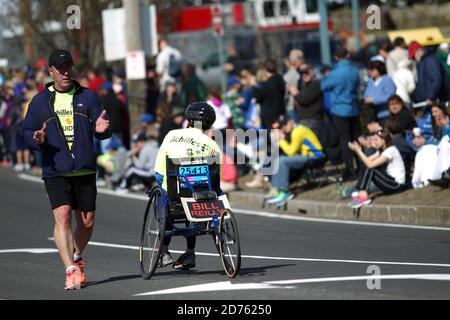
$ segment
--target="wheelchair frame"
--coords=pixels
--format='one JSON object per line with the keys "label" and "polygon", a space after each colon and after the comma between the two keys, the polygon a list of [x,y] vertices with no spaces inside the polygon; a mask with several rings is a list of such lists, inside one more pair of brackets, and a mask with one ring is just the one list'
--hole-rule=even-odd
{"label": "wheelchair frame", "polygon": [[[212,235],[215,246],[219,254],[226,275],[230,278],[236,277],[240,270],[241,260],[240,243],[236,220],[230,208],[226,195],[218,196],[212,186],[210,165],[208,163],[208,174],[190,174],[168,173],[167,179],[169,187],[169,178],[177,180],[177,193],[176,197],[165,192],[160,185],[146,191],[149,198],[144,216],[139,249],[139,257],[141,276],[145,279],[150,279],[154,274],[157,268],[162,266],[162,249],[164,238],[176,236],[187,236]],[[223,207],[219,206],[207,216],[196,218],[192,216],[188,203],[195,204],[222,203]],[[208,190],[197,191],[195,186],[190,182],[189,177],[207,177]],[[180,197],[181,189],[187,189],[179,187],[182,182],[190,190],[192,197]],[[169,221],[173,229],[169,231],[165,228]],[[175,225],[183,222],[187,227],[180,228]],[[147,264],[145,257],[148,251],[150,260]],[[198,164],[189,164],[182,167],[189,167],[198,166]],[[167,158],[167,163],[171,164],[172,159]],[[154,221],[155,229],[150,227]],[[176,170],[178,173],[178,166],[174,166]]]}

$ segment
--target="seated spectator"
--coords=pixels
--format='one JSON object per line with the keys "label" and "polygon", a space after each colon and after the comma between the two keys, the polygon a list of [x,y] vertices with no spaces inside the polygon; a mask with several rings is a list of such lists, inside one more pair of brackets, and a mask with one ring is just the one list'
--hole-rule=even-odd
{"label": "seated spectator", "polygon": [[364,174],[360,176],[357,185],[358,192],[352,193],[352,201],[350,205],[352,208],[357,209],[372,202],[368,193],[370,183],[373,182],[379,189],[385,193],[395,193],[405,190],[405,166],[399,151],[396,147],[392,145],[392,139],[390,133],[385,129],[376,133],[373,137],[373,144],[377,152],[373,155],[369,157],[362,151],[362,147],[356,142],[349,143],[349,147],[358,156],[365,168]]}
{"label": "seated spectator", "polygon": [[125,168],[129,165],[128,161],[129,155],[125,148],[120,146],[120,143],[113,138],[106,147],[106,153],[101,155],[97,157],[97,163],[100,168],[99,172],[100,171],[104,171],[106,180],[109,180],[111,187],[115,187],[120,183],[122,178],[125,173]]}
{"label": "seated spectator", "polygon": [[289,93],[294,97],[295,101],[297,118],[299,119],[301,124],[313,130],[317,136],[323,123],[324,116],[323,95],[320,81],[315,80],[313,67],[309,64],[304,64],[300,69],[300,73],[303,86],[300,90],[295,86],[288,87]]}
{"label": "seated spectator", "polygon": [[387,104],[389,97],[395,94],[397,88],[395,84],[392,80],[386,73],[386,68],[385,64],[379,61],[371,61],[369,64],[369,74],[370,76],[367,88],[364,94],[364,102],[366,106],[376,117],[382,125],[389,115]]}
{"label": "seated spectator", "polygon": [[435,175],[435,170],[437,159],[438,159],[437,146],[431,144],[426,146],[426,141],[424,136],[422,134],[420,128],[414,128],[413,133],[413,143],[416,147],[418,151],[417,151],[415,159],[413,176],[412,179],[412,185],[414,189],[422,188],[429,185],[429,180],[434,180],[440,177]]}
{"label": "seated spectator", "polygon": [[436,121],[438,117],[444,117],[448,115],[449,114],[446,107],[441,103],[437,102],[433,102],[431,106],[431,113],[432,117],[431,120],[433,131],[433,135],[439,142],[445,134],[445,128],[443,128],[437,125],[437,121]]}
{"label": "seated spectator", "polygon": [[392,95],[388,100],[388,106],[390,115],[388,119],[396,121],[400,126],[402,132],[410,131],[414,128],[418,126],[414,116],[413,112],[407,108],[404,102],[401,97],[397,95]]}
{"label": "seated spectator", "polygon": [[406,137],[406,133],[401,127],[399,122],[395,119],[388,119],[385,124],[385,128],[391,133],[392,137],[392,145],[396,147],[400,153],[404,163],[405,167],[405,171],[406,187],[408,188],[412,187],[411,182],[411,171],[416,153],[415,148],[407,141]]}
{"label": "seated spectator", "polygon": [[118,192],[127,192],[128,188],[130,188],[135,191],[139,191],[151,185],[155,174],[154,169],[157,154],[159,149],[157,141],[154,138],[148,139],[145,134],[141,133],[133,139],[133,147],[131,153],[131,165],[127,170],[119,186]]}
{"label": "seated spectator", "polygon": [[[359,144],[361,145],[365,154],[370,157],[377,152],[376,147],[374,136],[383,129],[379,123],[375,120],[371,121],[365,126],[369,134],[361,136],[358,139]],[[354,192],[358,191],[356,183],[350,187],[346,188],[343,184],[343,180],[337,180],[337,192],[343,199],[350,198]],[[368,191],[370,193],[375,193],[380,191],[373,181],[369,184]],[[358,176],[360,180],[365,173],[365,166],[361,165],[360,164]]]}
{"label": "seated spectator", "polygon": [[284,155],[280,155],[278,161],[279,165],[279,169],[272,177],[271,181],[274,191],[272,197],[267,202],[279,205],[285,203],[294,197],[288,190],[289,184],[289,178],[291,170],[298,170],[324,159],[324,154],[322,150],[322,146],[319,140],[313,131],[305,126],[301,125],[296,126],[294,120],[287,115],[283,115],[279,119],[277,123],[279,130],[272,130],[272,139],[278,142],[280,148]]}
{"label": "seated spectator", "polygon": [[449,188],[450,177],[449,173],[450,165],[450,121],[448,115],[444,116],[440,115],[436,119],[436,124],[444,130],[444,135],[437,147],[438,157],[436,164],[435,171],[435,175],[442,178],[437,180],[431,180],[430,183],[434,185],[439,186],[443,188]]}

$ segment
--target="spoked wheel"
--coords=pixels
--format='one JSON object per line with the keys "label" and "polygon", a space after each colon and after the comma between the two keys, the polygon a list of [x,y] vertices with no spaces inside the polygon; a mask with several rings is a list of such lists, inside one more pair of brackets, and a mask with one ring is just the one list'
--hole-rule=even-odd
{"label": "spoked wheel", "polygon": [[149,200],[146,208],[142,230],[139,251],[141,277],[147,280],[152,277],[160,260],[162,246],[163,246],[166,223],[166,211],[164,205],[163,195],[161,190],[159,187],[155,187],[151,192],[149,196]]}
{"label": "spoked wheel", "polygon": [[219,232],[218,238],[220,243],[218,243],[220,256],[224,269],[226,273],[229,278],[234,278],[239,272],[241,264],[241,257],[240,244],[238,230],[236,221],[234,216],[232,212],[227,209],[222,214],[220,219]]}

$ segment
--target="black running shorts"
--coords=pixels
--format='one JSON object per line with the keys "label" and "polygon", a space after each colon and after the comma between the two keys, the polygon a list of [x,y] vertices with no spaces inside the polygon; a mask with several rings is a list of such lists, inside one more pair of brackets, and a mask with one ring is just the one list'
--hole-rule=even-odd
{"label": "black running shorts", "polygon": [[92,212],[96,210],[96,198],[97,194],[96,179],[96,174],[87,175],[72,177],[64,177],[60,176],[44,179],[46,190],[53,210],[65,205],[70,205],[73,210],[80,210],[83,212]]}

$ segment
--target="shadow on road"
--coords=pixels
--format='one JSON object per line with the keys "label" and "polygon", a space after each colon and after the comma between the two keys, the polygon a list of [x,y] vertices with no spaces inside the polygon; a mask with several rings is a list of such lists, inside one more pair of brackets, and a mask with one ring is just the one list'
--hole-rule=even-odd
{"label": "shadow on road", "polygon": [[[257,267],[247,268],[241,268],[240,273],[239,271],[238,277],[244,277],[261,276],[265,275],[267,270],[280,268],[285,267],[293,266],[296,264],[283,264],[279,265],[274,265]],[[225,272],[222,270],[208,271],[186,270],[176,270],[164,272],[158,272],[158,269],[153,277],[166,276],[171,276],[179,274],[185,274],[189,275],[190,274],[203,275],[216,274],[225,276]]]}
{"label": "shadow on road", "polygon": [[92,282],[86,282],[85,287],[86,288],[92,286],[103,284],[107,283],[120,281],[131,280],[141,278],[141,276],[139,275],[128,275],[126,276],[121,276],[111,277],[111,278],[100,281]]}

